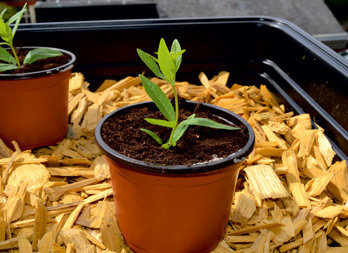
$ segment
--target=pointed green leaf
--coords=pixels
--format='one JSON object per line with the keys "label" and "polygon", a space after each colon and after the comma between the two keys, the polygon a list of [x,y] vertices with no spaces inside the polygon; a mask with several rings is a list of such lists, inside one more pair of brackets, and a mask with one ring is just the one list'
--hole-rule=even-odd
{"label": "pointed green leaf", "polygon": [[174,39],[171,46],[171,52],[177,52],[181,51],[181,47],[177,39]]}
{"label": "pointed green leaf", "polygon": [[31,50],[26,56],[24,60],[23,64],[31,64],[38,60],[45,59],[49,58],[63,55],[61,52],[53,49],[47,48],[36,48],[38,49]]}
{"label": "pointed green leaf", "polygon": [[160,78],[164,78],[164,77],[159,68],[155,60],[155,57],[152,56],[139,49],[137,49],[137,52],[139,56],[146,65],[156,76]]}
{"label": "pointed green leaf", "polygon": [[[175,39],[172,44],[171,49],[171,53],[176,53],[181,51],[181,47],[177,39]],[[180,54],[178,57],[174,59],[175,64],[176,68],[176,70],[177,72],[181,64],[182,60],[182,56]]]}
{"label": "pointed green leaf", "polygon": [[176,66],[174,61],[172,58],[165,42],[164,39],[161,39],[158,50],[158,61],[160,68],[160,69],[166,78],[170,83],[174,83],[175,81]]}
{"label": "pointed green leaf", "polygon": [[10,27],[5,23],[1,21],[0,22],[0,37],[5,41],[9,43],[12,43],[12,31]]}
{"label": "pointed green leaf", "polygon": [[208,127],[217,129],[232,130],[238,130],[241,128],[228,125],[222,124],[206,118],[194,118],[192,119],[187,119],[181,122],[179,125],[194,125]]}
{"label": "pointed green leaf", "polygon": [[6,23],[9,25],[18,20],[18,19],[20,20],[23,14],[26,12],[27,8],[26,7],[27,5],[26,2],[22,9],[15,14],[9,19],[8,20]]}
{"label": "pointed green leaf", "polygon": [[[25,4],[21,11],[20,11],[10,18],[10,20],[6,23],[11,24],[12,18],[15,17],[15,22],[16,20],[16,22],[12,31],[12,37],[14,37],[20,22],[22,18],[22,16],[27,9],[26,8],[26,4]],[[16,17],[14,16],[18,16]]]}
{"label": "pointed green leaf", "polygon": [[3,21],[3,17],[5,13],[7,10],[7,8],[3,9],[3,10],[0,15],[0,21]]}
{"label": "pointed green leaf", "polygon": [[175,121],[169,121],[157,119],[149,118],[145,118],[146,121],[154,125],[157,125],[165,127],[171,128],[175,127],[176,123]]}
{"label": "pointed green leaf", "polygon": [[143,131],[152,137],[158,144],[162,145],[162,143],[163,143],[161,138],[155,133],[150,130],[142,128],[139,129],[142,131]]}
{"label": "pointed green leaf", "polygon": [[[188,129],[189,125],[179,124],[177,128],[175,130],[174,135],[173,133],[172,144],[174,146],[176,146],[176,142],[181,138],[187,129]],[[193,114],[191,115],[186,119],[193,119],[195,116],[195,114]]]}
{"label": "pointed green leaf", "polygon": [[1,47],[0,48],[0,60],[4,61],[8,63],[12,63],[12,64],[16,65],[16,61],[14,57],[5,49]]}
{"label": "pointed green leaf", "polygon": [[153,82],[147,78],[141,75],[139,75],[139,76],[147,94],[150,97],[161,112],[168,121],[174,121],[175,119],[175,114],[174,109],[169,99],[168,98],[161,89],[160,87]]}
{"label": "pointed green leaf", "polygon": [[4,72],[5,71],[17,69],[18,67],[17,65],[2,63],[0,63],[0,72]]}
{"label": "pointed green leaf", "polygon": [[171,53],[172,59],[175,60],[183,54],[186,50],[182,50],[178,52],[175,52]]}

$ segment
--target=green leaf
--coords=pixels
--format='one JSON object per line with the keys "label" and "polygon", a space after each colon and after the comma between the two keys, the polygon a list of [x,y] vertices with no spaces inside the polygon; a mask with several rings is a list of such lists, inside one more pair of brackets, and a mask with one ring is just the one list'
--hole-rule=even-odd
{"label": "green leaf", "polygon": [[139,56],[146,65],[156,76],[160,78],[164,78],[164,77],[159,68],[155,60],[155,57],[152,56],[139,49],[137,49],[137,52]]}
{"label": "green leaf", "polygon": [[176,122],[174,121],[169,121],[157,119],[149,118],[145,118],[146,121],[154,125],[157,125],[170,128],[174,128],[176,124]]}
{"label": "green leaf", "polygon": [[38,60],[45,59],[49,58],[63,55],[61,52],[53,49],[45,48],[36,48],[38,49],[31,50],[26,56],[24,60],[23,64],[31,64]]}
{"label": "green leaf", "polygon": [[5,49],[1,47],[0,48],[0,60],[4,61],[8,63],[16,64],[16,61],[14,57]]}
{"label": "green leaf", "polygon": [[164,75],[168,80],[171,84],[175,83],[176,66],[174,61],[171,56],[166,44],[163,38],[162,38],[159,45],[158,52],[158,62],[161,70]]}
{"label": "green leaf", "polygon": [[22,9],[15,14],[10,18],[8,20],[6,23],[9,25],[18,20],[19,18],[20,20],[23,14],[24,14],[27,9],[26,8],[27,5],[26,2]]}
{"label": "green leaf", "polygon": [[0,72],[2,72],[10,70],[18,69],[18,66],[17,65],[2,63],[0,63]]}
{"label": "green leaf", "polygon": [[162,145],[162,143],[163,143],[161,138],[155,133],[147,129],[141,128],[140,129],[140,130],[146,133],[152,137],[158,144]]}
{"label": "green leaf", "polygon": [[0,37],[5,41],[11,44],[12,44],[12,40],[13,36],[12,35],[12,31],[10,27],[5,23],[2,21],[0,21]]}
{"label": "green leaf", "polygon": [[223,124],[221,124],[212,120],[205,118],[194,118],[192,119],[187,119],[181,122],[179,125],[194,125],[208,127],[217,129],[232,130],[239,130],[240,128],[227,125]]}
{"label": "green leaf", "polygon": [[186,50],[182,50],[178,52],[175,52],[171,53],[171,56],[174,61],[183,54]]}
{"label": "green leaf", "polygon": [[[177,39],[175,39],[172,44],[171,49],[171,53],[176,53],[181,51],[181,47]],[[177,72],[181,64],[182,60],[182,56],[180,54],[178,57],[174,59],[175,64],[176,68],[176,70]]]}
{"label": "green leaf", "polygon": [[[189,125],[179,124],[177,128],[175,130],[174,135],[173,133],[172,144],[174,146],[176,146],[176,142],[181,138],[187,129],[188,129]],[[191,115],[186,119],[193,119],[195,116],[195,114],[193,114]]]}
{"label": "green leaf", "polygon": [[174,39],[171,46],[171,52],[177,52],[181,51],[181,47],[177,39]]}
{"label": "green leaf", "polygon": [[0,15],[0,21],[3,21],[3,17],[5,13],[7,10],[7,8],[3,9],[3,10]]}
{"label": "green leaf", "polygon": [[161,112],[168,121],[174,121],[175,119],[175,114],[174,109],[169,99],[168,98],[161,89],[160,87],[150,80],[142,75],[139,75],[139,76],[147,94],[150,97]]}
{"label": "green leaf", "polygon": [[22,10],[17,13],[10,18],[7,23],[7,24],[11,24],[13,21],[17,21],[16,22],[12,31],[12,38],[14,37],[20,22],[22,18],[22,16],[27,9],[26,8],[26,2],[24,6],[23,6]]}

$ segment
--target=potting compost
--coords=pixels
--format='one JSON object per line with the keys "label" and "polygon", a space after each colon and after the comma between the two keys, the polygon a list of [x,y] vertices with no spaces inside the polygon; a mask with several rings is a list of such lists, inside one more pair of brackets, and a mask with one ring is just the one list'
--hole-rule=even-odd
{"label": "potting compost", "polygon": [[[313,130],[309,114],[298,115],[286,110],[284,105],[278,104],[277,100],[264,85],[258,87],[235,84],[228,84],[229,73],[224,71],[209,80],[203,72],[199,76],[202,86],[191,84],[187,82],[177,82],[176,86],[180,97],[190,100],[206,102],[228,109],[240,115],[252,125],[256,138],[255,149],[245,162],[239,178],[225,238],[214,251],[215,253],[240,252],[325,252],[348,252],[348,185],[347,162],[335,160],[335,154],[321,127]],[[21,150],[14,140],[15,151],[10,150],[0,139],[0,167],[2,171],[0,178],[1,209],[0,216],[0,251],[38,252],[131,252],[123,241],[119,231],[114,213],[109,167],[95,142],[93,133],[97,124],[103,116],[123,106],[151,100],[146,94],[138,77],[128,77],[119,81],[106,80],[95,92],[91,92],[81,73],[75,73],[70,77],[69,90],[69,129],[67,138],[55,145],[33,150]],[[173,94],[171,86],[164,81],[152,77],[152,81],[159,85],[166,95],[171,98]]]}

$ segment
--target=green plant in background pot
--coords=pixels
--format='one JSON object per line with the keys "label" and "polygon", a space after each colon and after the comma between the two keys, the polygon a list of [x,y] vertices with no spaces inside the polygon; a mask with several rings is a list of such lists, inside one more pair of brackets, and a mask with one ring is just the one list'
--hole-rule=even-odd
{"label": "green plant in background pot", "polygon": [[[4,41],[0,43],[0,60],[6,63],[0,63],[0,72],[4,72],[10,70],[20,69],[22,65],[31,64],[39,60],[54,57],[61,56],[64,54],[57,50],[49,48],[36,48],[28,52],[24,58],[23,62],[20,62],[16,51],[13,44],[14,38],[15,35],[23,15],[26,10],[26,3],[23,8],[13,16],[9,18],[7,22],[3,21],[3,17],[6,12],[5,8],[0,14],[0,37]],[[1,47],[5,45],[11,48],[12,56],[8,51],[2,47]],[[9,25],[14,24],[13,30]]]}
{"label": "green plant in background pot", "polygon": [[242,160],[252,151],[254,143],[254,134],[250,125],[241,117],[220,107],[192,101],[180,101],[175,87],[176,73],[179,68],[183,52],[177,40],[174,40],[170,52],[162,38],[157,52],[158,59],[138,49],[139,56],[152,71],[157,76],[169,83],[173,89],[174,97],[174,106],[159,87],[149,79],[140,74],[140,78],[147,93],[153,101],[145,102],[123,107],[107,115],[99,122],[95,132],[96,141],[107,157],[110,168],[118,224],[126,242],[135,252],[165,252],[169,253],[186,252],[208,252],[214,249],[223,237],[227,224],[238,173]]}
{"label": "green plant in background pot", "polygon": [[[23,14],[26,10],[26,4],[20,11],[11,17],[5,22],[3,18],[6,12],[6,9],[1,12],[0,17],[0,36],[2,40],[0,43],[0,113],[1,117],[0,124],[0,137],[4,140],[6,144],[11,145],[11,140],[16,140],[19,144],[21,148],[30,149],[42,146],[53,144],[65,137],[67,129],[67,123],[68,83],[72,68],[75,61],[75,55],[65,50],[53,48],[39,47],[26,47],[16,48],[13,43],[18,28]],[[13,25],[12,29],[9,25]]]}

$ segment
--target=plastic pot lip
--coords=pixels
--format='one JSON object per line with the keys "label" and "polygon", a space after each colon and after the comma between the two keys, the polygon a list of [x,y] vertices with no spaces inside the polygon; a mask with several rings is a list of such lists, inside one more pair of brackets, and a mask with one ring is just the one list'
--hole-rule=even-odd
{"label": "plastic pot lip", "polygon": [[[202,102],[202,106],[212,109],[215,111],[221,111],[222,113],[226,113],[233,117],[246,126],[248,132],[249,138],[246,145],[241,149],[225,158],[214,161],[210,161],[191,165],[172,165],[150,164],[144,162],[121,154],[114,150],[105,143],[101,136],[101,129],[103,124],[110,118],[121,111],[126,110],[133,107],[138,108],[136,107],[150,106],[154,102],[142,102],[122,107],[108,114],[101,119],[98,124],[95,131],[95,140],[106,156],[117,162],[121,163],[133,169],[144,172],[159,174],[180,175],[211,172],[232,165],[244,160],[246,156],[250,154],[254,148],[255,136],[252,128],[247,121],[240,116],[226,109],[213,105]],[[196,105],[199,102],[191,101],[187,101],[187,103]]]}
{"label": "plastic pot lip", "polygon": [[71,58],[69,62],[57,67],[44,70],[37,71],[26,73],[6,74],[1,74],[0,72],[0,80],[10,80],[27,79],[45,76],[51,75],[57,73],[64,72],[74,67],[76,60],[76,56],[72,52],[62,49],[50,47],[29,46],[25,46],[23,47],[18,47],[16,48],[25,49],[33,49],[40,48],[53,49],[62,52],[62,53],[67,55]]}

